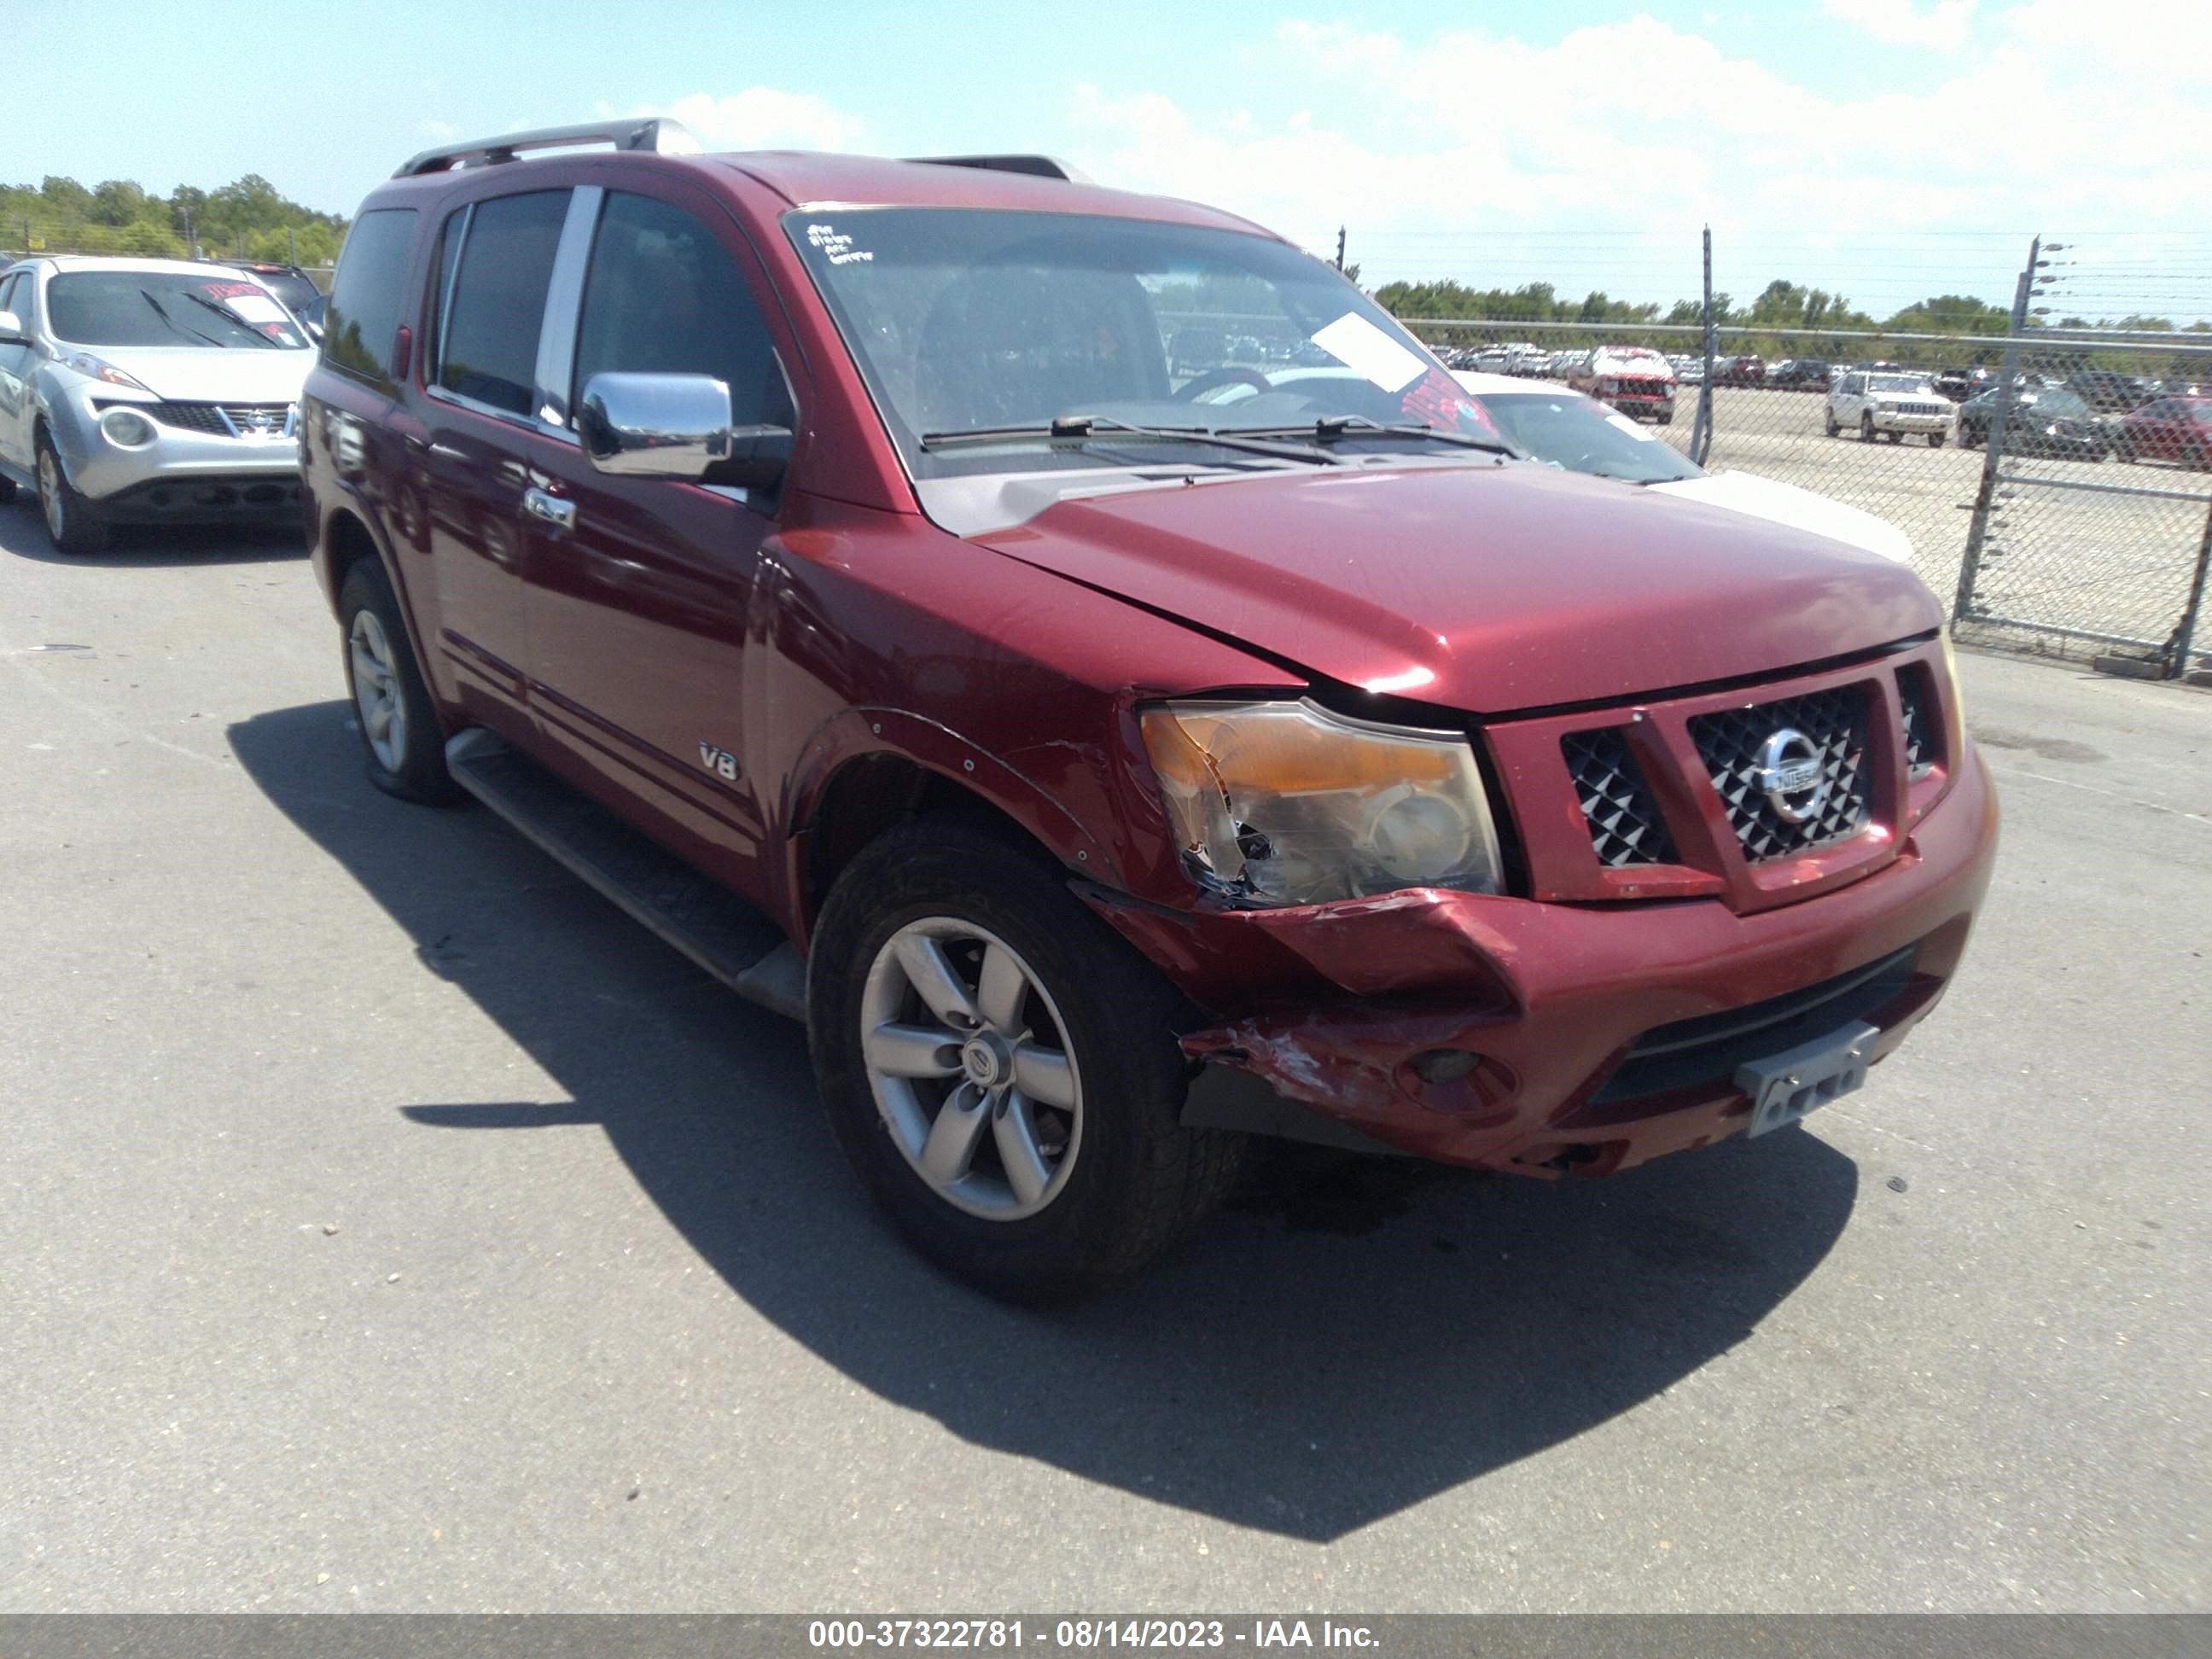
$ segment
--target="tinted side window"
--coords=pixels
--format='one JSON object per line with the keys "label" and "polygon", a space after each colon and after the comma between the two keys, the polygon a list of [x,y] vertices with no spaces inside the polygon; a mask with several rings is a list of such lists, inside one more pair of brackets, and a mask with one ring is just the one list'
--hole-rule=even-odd
{"label": "tinted side window", "polygon": [[549,281],[570,197],[567,189],[489,199],[475,205],[453,289],[451,315],[444,320],[438,383],[446,390],[508,413],[526,416],[532,412],[535,367]]}
{"label": "tinted side window", "polygon": [[680,209],[638,195],[611,191],[606,200],[587,270],[575,359],[576,399],[592,374],[605,371],[712,374],[729,386],[735,423],[790,424],[793,409],[760,312],[732,258],[700,222]]}
{"label": "tinted side window", "polygon": [[390,380],[390,361],[404,305],[403,289],[417,216],[413,209],[389,209],[363,213],[356,222],[342,250],[329,301],[323,344],[324,360],[335,368],[381,383]]}
{"label": "tinted side window", "polygon": [[0,275],[0,311],[15,312],[14,295],[21,280],[20,275]]}

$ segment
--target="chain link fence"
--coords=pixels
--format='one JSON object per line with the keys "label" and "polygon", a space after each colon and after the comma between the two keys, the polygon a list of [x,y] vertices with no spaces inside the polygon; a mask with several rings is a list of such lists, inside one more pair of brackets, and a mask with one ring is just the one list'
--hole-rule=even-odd
{"label": "chain link fence", "polygon": [[2212,661],[2212,625],[2202,622],[2212,527],[2212,336],[2045,329],[2029,303],[2041,294],[2032,250],[2009,315],[1986,332],[1953,333],[1404,317],[1453,367],[1552,381],[1617,403],[1616,383],[1602,372],[1628,347],[1658,354],[1674,380],[1674,416],[1656,433],[1711,470],[1737,469],[1803,488],[1876,514],[1907,533],[1917,573],[1949,604],[1961,639],[2089,659],[2142,673],[2175,676]]}

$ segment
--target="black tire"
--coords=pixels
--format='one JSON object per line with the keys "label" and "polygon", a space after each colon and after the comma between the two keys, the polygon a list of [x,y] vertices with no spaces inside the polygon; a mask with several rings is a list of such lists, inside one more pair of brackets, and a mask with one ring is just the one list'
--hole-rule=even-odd
{"label": "black tire", "polygon": [[1976,428],[1962,423],[1959,428],[1958,440],[1961,448],[1971,449],[1977,447],[1981,441],[1979,434]]}
{"label": "black tire", "polygon": [[[397,600],[383,568],[374,556],[363,556],[352,563],[341,586],[338,607],[343,660],[368,776],[375,787],[400,799],[427,805],[447,805],[459,799],[462,793],[447,769],[443,745],[445,737],[415,657]],[[399,735],[390,764],[379,754],[371,736],[361,688],[357,684],[354,641],[357,615],[365,611],[373,616],[390,650],[392,689],[400,710]]]}
{"label": "black tire", "polygon": [[1944,447],[1945,436],[1940,433],[1930,433],[1928,438],[1928,446],[1933,449],[1940,449]]}
{"label": "black tire", "polygon": [[1860,422],[1860,441],[1870,444],[1875,441],[1875,430],[1870,414],[1863,413]]}
{"label": "black tire", "polygon": [[0,473],[0,507],[12,503],[15,497],[18,487],[15,479]]}
{"label": "black tire", "polygon": [[109,544],[109,529],[95,506],[70,484],[49,435],[41,427],[36,438],[34,464],[37,472],[41,521],[58,551],[70,556],[86,556],[104,551]]}
{"label": "black tire", "polygon": [[1825,412],[1825,432],[1827,438],[1833,439],[1840,435],[1841,429],[1832,408]]}
{"label": "black tire", "polygon": [[[1017,1302],[1063,1301],[1091,1293],[1127,1276],[1185,1237],[1225,1198],[1243,1158],[1243,1136],[1179,1126],[1189,1070],[1176,1036],[1184,1005],[1161,975],[1076,900],[1048,864],[992,834],[948,822],[927,820],[893,830],[865,849],[840,876],[822,911],[809,948],[809,1034],[821,1094],[832,1130],[862,1182],[896,1231],[926,1259],[989,1293]],[[1064,1184],[1035,1212],[1013,1219],[993,1219],[963,1210],[930,1185],[908,1159],[879,1111],[862,1048],[863,1007],[872,967],[899,929],[928,917],[945,917],[988,932],[1018,954],[1059,1010],[1060,1036],[1081,1079],[1081,1130]]]}
{"label": "black tire", "polygon": [[1893,445],[1900,444],[1902,434],[1894,430],[1886,433],[1887,441]]}

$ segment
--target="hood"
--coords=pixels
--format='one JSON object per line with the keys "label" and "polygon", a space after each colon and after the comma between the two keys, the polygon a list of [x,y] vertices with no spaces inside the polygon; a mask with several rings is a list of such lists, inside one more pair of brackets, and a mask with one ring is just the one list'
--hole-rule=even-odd
{"label": "hood", "polygon": [[1680,499],[1724,507],[1760,520],[1812,532],[1900,562],[1910,562],[1913,550],[1909,538],[1899,527],[1869,513],[1805,489],[1741,471],[1730,471],[1648,487]]}
{"label": "hood", "polygon": [[1909,568],[1825,537],[1704,503],[1543,466],[1516,464],[1275,473],[1066,499],[975,541],[1345,684],[1468,712],[1490,713],[1630,696],[1694,684],[1771,672],[1873,648],[1940,626],[1943,612]]}
{"label": "hood", "polygon": [[319,357],[314,350],[248,348],[176,348],[71,347],[69,350],[82,349],[131,375],[166,401],[236,403],[293,403],[300,399],[307,374]]}

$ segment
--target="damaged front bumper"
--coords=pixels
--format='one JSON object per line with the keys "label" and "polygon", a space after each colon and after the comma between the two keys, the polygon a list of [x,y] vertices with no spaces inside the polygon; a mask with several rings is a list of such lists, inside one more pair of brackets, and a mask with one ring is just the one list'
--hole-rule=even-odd
{"label": "damaged front bumper", "polygon": [[1537,1174],[1602,1174],[1723,1139],[1747,1127],[1751,1103],[1735,1078],[1742,1065],[1860,1020],[1876,1028],[1875,1060],[1889,1054],[1941,996],[1958,964],[1995,860],[1996,799],[1977,756],[1940,807],[1917,823],[1896,860],[1864,878],[1796,903],[1739,915],[1718,898],[1569,905],[1425,889],[1298,909],[1176,912],[1091,890],[1092,905],[1202,1006],[1233,1015],[1182,1040],[1192,1058],[1255,1077],[1277,1096],[1384,1146],[1444,1162]]}

